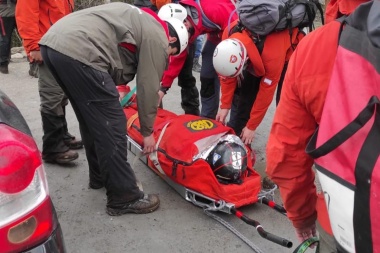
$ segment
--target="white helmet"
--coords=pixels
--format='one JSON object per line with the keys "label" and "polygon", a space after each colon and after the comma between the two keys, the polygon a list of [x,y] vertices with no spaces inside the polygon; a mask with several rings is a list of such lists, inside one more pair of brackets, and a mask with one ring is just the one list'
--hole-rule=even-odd
{"label": "white helmet", "polygon": [[174,18],[169,18],[165,20],[176,32],[178,36],[179,44],[180,48],[179,52],[176,53],[176,55],[178,55],[183,52],[186,48],[188,44],[188,40],[189,36],[188,31],[185,26],[183,22],[178,19]]}
{"label": "white helmet", "polygon": [[237,39],[226,39],[219,43],[215,49],[213,57],[213,64],[216,71],[220,76],[225,77],[237,77],[242,71],[245,63],[247,59],[247,51],[245,47],[241,41]]}
{"label": "white helmet", "polygon": [[176,18],[182,21],[182,22],[186,19],[187,15],[187,11],[186,10],[183,6],[179,4],[169,3],[170,4],[166,4],[161,7],[158,13],[159,18],[165,21],[166,20],[169,18]]}

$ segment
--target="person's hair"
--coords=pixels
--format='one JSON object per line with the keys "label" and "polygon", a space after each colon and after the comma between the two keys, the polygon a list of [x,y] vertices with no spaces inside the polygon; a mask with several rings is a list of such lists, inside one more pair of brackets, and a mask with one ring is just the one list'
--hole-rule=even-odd
{"label": "person's hair", "polygon": [[180,39],[176,31],[172,25],[168,22],[167,21],[169,33],[170,38],[171,37],[175,37],[178,39],[175,42],[169,43],[169,47],[170,46],[173,48],[177,48],[177,53],[179,53],[180,49]]}

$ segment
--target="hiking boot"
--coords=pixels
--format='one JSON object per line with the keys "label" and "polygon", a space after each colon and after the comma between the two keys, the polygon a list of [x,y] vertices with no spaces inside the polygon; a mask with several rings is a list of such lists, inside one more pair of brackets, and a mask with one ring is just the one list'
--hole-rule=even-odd
{"label": "hiking boot", "polygon": [[199,57],[195,58],[194,57],[193,64],[193,68],[192,70],[199,73],[201,70],[201,64],[199,62]]}
{"label": "hiking boot", "polygon": [[141,198],[135,201],[126,203],[125,204],[120,206],[118,205],[117,207],[107,206],[107,207],[106,211],[108,215],[113,216],[117,216],[122,215],[128,213],[142,214],[149,213],[154,211],[159,207],[160,201],[158,195],[154,194],[143,194],[145,195]]}
{"label": "hiking boot", "polygon": [[3,74],[9,74],[8,66],[6,65],[1,65],[0,68],[0,72]]}
{"label": "hiking boot", "polygon": [[73,140],[71,139],[69,140],[64,140],[64,142],[70,149],[74,150],[83,148],[83,142],[80,140],[73,139]]}
{"label": "hiking boot", "polygon": [[83,144],[82,140],[76,140],[76,137],[72,135],[68,132],[66,132],[64,136],[64,143],[71,149],[76,150],[74,149],[79,149],[83,148]]}
{"label": "hiking boot", "polygon": [[43,160],[48,163],[65,164],[69,163],[74,160],[78,158],[79,156],[77,152],[70,150],[67,151],[62,153],[59,153],[51,154],[44,156],[43,155]]}
{"label": "hiking boot", "polygon": [[266,190],[270,190],[275,188],[276,186],[276,184],[267,176],[263,178],[262,183],[262,188]]}

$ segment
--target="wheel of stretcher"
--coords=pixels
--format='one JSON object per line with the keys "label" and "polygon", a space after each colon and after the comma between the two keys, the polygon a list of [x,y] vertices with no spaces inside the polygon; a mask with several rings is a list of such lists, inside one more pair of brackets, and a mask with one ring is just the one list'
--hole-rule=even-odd
{"label": "wheel of stretcher", "polygon": [[225,184],[234,183],[240,184],[242,182],[241,178],[243,174],[247,167],[247,153],[245,149],[237,143],[221,142],[212,150],[206,160],[210,165],[218,181]]}

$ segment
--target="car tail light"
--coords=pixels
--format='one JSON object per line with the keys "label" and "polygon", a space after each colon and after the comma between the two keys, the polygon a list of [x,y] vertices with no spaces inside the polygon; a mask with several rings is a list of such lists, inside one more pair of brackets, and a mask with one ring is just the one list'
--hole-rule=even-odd
{"label": "car tail light", "polygon": [[45,172],[41,161],[41,157],[37,147],[32,137],[1,123],[0,125],[0,134],[1,138],[0,145],[0,238],[1,252],[20,252],[31,248],[49,238],[55,226],[55,222],[52,204],[48,193],[48,189]]}

